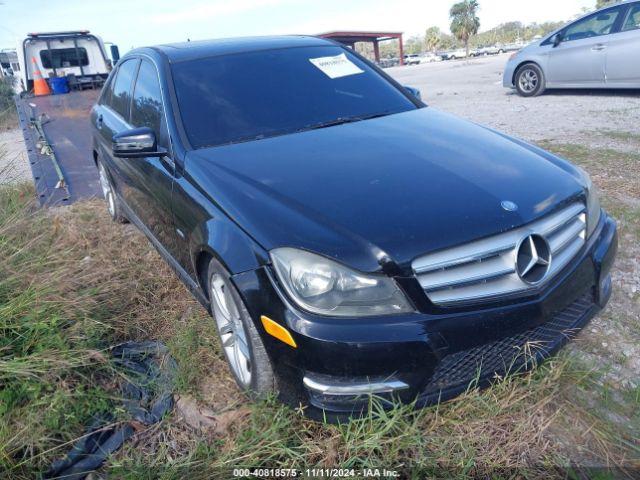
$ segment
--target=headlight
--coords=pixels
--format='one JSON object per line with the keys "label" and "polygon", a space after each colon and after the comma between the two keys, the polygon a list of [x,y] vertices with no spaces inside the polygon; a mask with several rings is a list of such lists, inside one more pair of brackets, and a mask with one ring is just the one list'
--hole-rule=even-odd
{"label": "headlight", "polygon": [[580,167],[577,167],[582,175],[585,183],[585,187],[587,191],[587,238],[589,238],[599,223],[601,212],[601,207],[598,192],[589,175],[585,170]]}
{"label": "headlight", "polygon": [[405,296],[399,289],[394,280],[384,275],[366,274],[355,271],[322,256],[294,248],[277,248],[270,253],[275,270],[279,280],[291,298],[302,308],[317,314],[336,316],[370,316],[402,313],[414,311]]}

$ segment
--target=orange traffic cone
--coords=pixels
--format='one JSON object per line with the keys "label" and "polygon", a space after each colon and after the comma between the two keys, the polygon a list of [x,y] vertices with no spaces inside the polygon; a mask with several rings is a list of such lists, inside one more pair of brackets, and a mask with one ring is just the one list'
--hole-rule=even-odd
{"label": "orange traffic cone", "polygon": [[43,78],[37,62],[35,57],[32,57],[33,71],[34,91],[34,95],[37,96],[50,95],[51,93],[49,86],[46,80]]}

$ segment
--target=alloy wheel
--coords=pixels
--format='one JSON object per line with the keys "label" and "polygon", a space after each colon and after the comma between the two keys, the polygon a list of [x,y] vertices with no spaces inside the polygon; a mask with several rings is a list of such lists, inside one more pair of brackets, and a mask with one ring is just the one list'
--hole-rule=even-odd
{"label": "alloy wheel", "polygon": [[522,91],[529,93],[533,92],[537,87],[539,82],[539,78],[537,73],[531,69],[526,69],[528,70],[523,71],[519,77],[519,85]]}
{"label": "alloy wheel", "polygon": [[100,182],[104,198],[107,202],[108,210],[111,216],[115,216],[115,200],[111,185],[106,173],[106,171],[102,163],[99,163],[99,172]]}
{"label": "alloy wheel", "polygon": [[213,312],[220,336],[222,345],[232,370],[241,385],[247,388],[251,383],[251,357],[245,329],[240,313],[240,309],[230,289],[232,288],[221,275],[214,274],[211,279],[210,295]]}

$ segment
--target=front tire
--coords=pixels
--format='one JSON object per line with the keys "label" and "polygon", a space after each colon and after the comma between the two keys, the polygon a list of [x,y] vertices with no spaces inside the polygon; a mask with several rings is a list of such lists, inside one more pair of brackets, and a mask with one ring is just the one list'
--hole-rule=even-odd
{"label": "front tire", "polygon": [[254,324],[243,301],[232,282],[229,274],[219,261],[212,259],[209,265],[208,274],[208,291],[211,304],[211,311],[217,327],[222,348],[225,354],[232,374],[241,390],[253,398],[262,398],[277,391],[277,384],[271,363],[259,333]]}
{"label": "front tire", "polygon": [[122,214],[122,210],[118,199],[109,176],[102,162],[98,160],[97,164],[99,173],[100,183],[105,200],[107,203],[107,210],[113,221],[120,223],[127,223],[128,221],[126,217]]}
{"label": "front tire", "polygon": [[545,91],[545,79],[544,74],[539,66],[535,64],[525,64],[516,71],[515,78],[515,87],[519,94],[524,97],[532,97],[540,95]]}

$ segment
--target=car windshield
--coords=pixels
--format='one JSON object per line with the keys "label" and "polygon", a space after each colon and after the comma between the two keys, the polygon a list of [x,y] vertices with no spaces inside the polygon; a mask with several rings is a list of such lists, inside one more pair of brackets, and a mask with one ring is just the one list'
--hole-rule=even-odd
{"label": "car windshield", "polygon": [[406,111],[418,108],[398,89],[373,69],[346,50],[337,46],[318,46],[290,48],[201,58],[174,63],[172,69],[181,118],[189,141],[194,149],[258,139]]}

